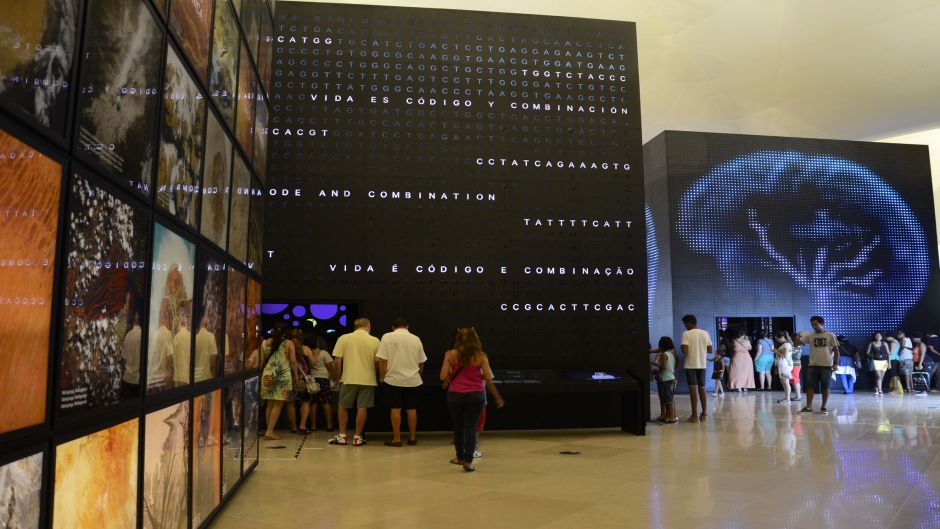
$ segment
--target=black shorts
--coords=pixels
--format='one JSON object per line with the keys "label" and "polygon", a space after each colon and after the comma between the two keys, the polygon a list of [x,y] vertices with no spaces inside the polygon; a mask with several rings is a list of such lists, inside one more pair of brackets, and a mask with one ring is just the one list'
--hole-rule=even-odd
{"label": "black shorts", "polygon": [[688,386],[691,388],[696,386],[703,387],[705,386],[705,377],[706,369],[702,368],[703,369],[685,369],[685,372]]}
{"label": "black shorts", "polygon": [[676,380],[663,381],[658,379],[656,379],[658,392],[661,404],[665,405],[672,404],[676,385]]}
{"label": "black shorts", "polygon": [[808,366],[805,371],[804,369],[805,375],[804,391],[809,390],[817,391],[817,389],[821,391],[828,389],[830,382],[832,371],[832,367],[820,366]]}
{"label": "black shorts", "polygon": [[420,386],[416,387],[400,387],[387,384],[383,384],[385,395],[385,401],[389,408],[394,409],[398,409],[413,410],[417,408],[419,397]]}

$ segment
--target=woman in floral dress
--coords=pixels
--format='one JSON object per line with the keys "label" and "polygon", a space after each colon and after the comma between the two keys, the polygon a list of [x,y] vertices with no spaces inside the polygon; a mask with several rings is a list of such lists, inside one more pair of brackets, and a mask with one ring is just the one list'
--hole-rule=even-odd
{"label": "woman in floral dress", "polygon": [[286,339],[287,325],[278,325],[274,330],[272,337],[262,343],[262,352],[266,359],[262,372],[260,398],[267,401],[266,412],[266,420],[267,430],[264,436],[264,440],[277,440],[281,438],[273,432],[285,403],[294,397],[293,381],[296,376],[297,365],[295,349],[292,341]]}

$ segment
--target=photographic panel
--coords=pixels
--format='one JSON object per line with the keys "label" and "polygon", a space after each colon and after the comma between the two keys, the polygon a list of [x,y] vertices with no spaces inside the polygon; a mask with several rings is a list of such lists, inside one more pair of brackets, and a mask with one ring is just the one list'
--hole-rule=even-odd
{"label": "photographic panel", "polygon": [[150,314],[148,332],[147,393],[150,394],[190,384],[190,371],[192,335],[193,295],[195,268],[195,245],[157,222],[154,229],[153,258],[151,270]]}
{"label": "photographic panel", "polygon": [[224,374],[229,375],[243,371],[243,358],[245,353],[246,335],[246,275],[230,267],[228,271],[227,299],[226,308],[226,330],[224,364]]}
{"label": "photographic panel", "polygon": [[23,529],[39,529],[41,504],[43,461],[44,456],[41,452],[8,463],[0,466],[0,503],[3,507],[0,511],[0,527]]}
{"label": "photographic panel", "polygon": [[78,127],[74,150],[80,155],[92,159],[130,188],[146,196],[150,196],[156,152],[154,139],[159,107],[159,81],[163,40],[162,30],[143,0],[90,0],[88,7],[77,113]]}
{"label": "photographic panel", "polygon": [[192,528],[199,527],[221,501],[221,425],[222,391],[219,389],[195,398],[193,402],[193,433],[192,437],[193,455],[192,503]]}
{"label": "photographic panel", "polygon": [[135,527],[137,518],[138,450],[139,420],[135,419],[56,446],[54,486],[53,529],[125,529]]}
{"label": "photographic panel", "polygon": [[0,100],[30,116],[41,125],[62,134],[67,122],[71,75],[76,43],[77,28],[80,15],[79,0],[21,0],[2,2],[4,17],[0,21],[0,32],[3,42],[0,54]]}
{"label": "photographic panel", "polygon": [[179,501],[187,495],[189,464],[188,436],[189,428],[189,402],[185,401],[146,415],[145,428],[143,499],[143,529],[186,529],[188,520],[188,509],[185,501]]}
{"label": "photographic panel", "polygon": [[[40,424],[45,421],[50,329],[53,306],[53,290],[62,180],[62,165],[4,131],[0,130],[0,202],[4,211],[0,221],[0,238],[3,242],[4,255],[0,259],[0,346],[6,353],[0,355],[0,433]],[[25,344],[29,344],[30,354],[20,354]]]}
{"label": "photographic panel", "polygon": [[223,394],[222,433],[223,444],[222,465],[222,496],[226,496],[238,482],[241,476],[243,420],[243,409],[244,403],[243,386],[240,382],[224,388]]}
{"label": "photographic panel", "polygon": [[229,202],[229,192],[231,173],[233,146],[222,125],[212,112],[209,111],[206,138],[205,161],[203,169],[202,200],[200,230],[202,234],[221,248],[225,248],[228,228]]}
{"label": "photographic panel", "polygon": [[191,226],[196,227],[203,145],[205,125],[205,99],[179,58],[174,48],[169,46],[167,56],[163,111],[164,115],[160,135],[160,153],[157,176],[157,204]]}
{"label": "photographic panel", "polygon": [[240,40],[236,18],[226,0],[216,0],[216,7],[214,20],[212,53],[208,84],[211,97],[216,104],[230,130],[235,130],[235,111],[237,96],[238,57]]}
{"label": "photographic panel", "polygon": [[150,224],[149,214],[135,208],[83,175],[74,174],[71,182],[67,219],[66,266],[64,293],[62,355],[59,373],[59,414],[66,414],[77,410],[98,408],[139,397],[142,336]]}
{"label": "photographic panel", "polygon": [[195,321],[198,329],[195,339],[194,364],[194,382],[198,382],[222,375],[222,354],[225,342],[226,315],[224,310],[228,276],[226,264],[215,257],[200,260],[199,287],[197,291],[200,298],[197,304],[197,315]]}

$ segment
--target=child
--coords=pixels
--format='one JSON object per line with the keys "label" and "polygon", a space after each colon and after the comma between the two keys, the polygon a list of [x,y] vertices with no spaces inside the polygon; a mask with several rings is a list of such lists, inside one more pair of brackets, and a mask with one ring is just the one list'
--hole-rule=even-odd
{"label": "child", "polygon": [[[790,335],[787,331],[778,331],[775,335],[775,340],[778,345],[775,352],[778,374],[785,393],[785,398],[777,401],[780,403],[784,403],[788,404],[792,401],[801,401],[801,388],[799,376],[801,368],[801,363],[800,352],[794,349]],[[791,397],[791,383],[794,387],[796,392],[795,396]]]}
{"label": "child", "polygon": [[675,354],[673,341],[668,337],[662,337],[659,342],[658,347],[655,351],[657,355],[651,364],[659,368],[656,374],[656,378],[661,407],[661,414],[655,421],[670,424],[679,422],[676,416],[673,397],[676,384],[675,375]]}
{"label": "child", "polygon": [[715,397],[724,396],[725,394],[723,387],[723,382],[725,370],[724,358],[720,351],[715,353],[713,361],[713,371],[712,378],[715,382],[715,389],[711,396]]}

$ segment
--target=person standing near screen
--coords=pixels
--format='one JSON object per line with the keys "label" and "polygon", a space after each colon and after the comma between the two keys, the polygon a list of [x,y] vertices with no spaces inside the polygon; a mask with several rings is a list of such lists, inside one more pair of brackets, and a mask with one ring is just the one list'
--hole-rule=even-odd
{"label": "person standing near screen", "polygon": [[341,375],[342,386],[339,393],[339,406],[338,415],[339,429],[338,434],[329,440],[329,444],[340,445],[348,445],[346,433],[350,409],[356,408],[355,431],[352,444],[356,446],[367,444],[363,436],[368,409],[374,407],[375,391],[377,385],[376,368],[376,356],[380,343],[379,339],[371,335],[371,322],[366,318],[357,318],[354,322],[354,331],[339,338],[335,345],[333,354],[337,372]]}
{"label": "person standing near screen", "polygon": [[385,446],[401,447],[401,411],[406,411],[409,432],[408,445],[412,446],[417,444],[416,436],[417,416],[416,410],[422,378],[423,367],[427,359],[421,340],[410,332],[408,323],[402,318],[397,318],[392,325],[393,331],[382,336],[376,357],[379,361],[380,382],[384,382],[390,411],[393,438],[385,442]]}
{"label": "person standing near screen", "polygon": [[809,348],[809,365],[807,369],[804,388],[807,398],[807,405],[799,411],[803,413],[813,413],[813,400],[817,386],[821,385],[822,403],[819,413],[825,415],[829,413],[826,407],[828,401],[830,380],[833,370],[838,366],[839,352],[839,343],[835,335],[824,328],[824,319],[820,316],[811,316],[810,322],[814,330],[811,334],[807,332],[798,334],[795,337],[797,344],[806,344]]}
{"label": "person standing near screen", "polygon": [[[689,387],[692,411],[688,422],[698,422],[707,420],[706,403],[705,374],[707,365],[707,356],[713,353],[713,345],[710,335],[705,331],[697,327],[697,320],[694,315],[688,314],[682,317],[682,321],[686,329],[682,334],[681,347],[685,360],[684,368],[687,382]],[[697,408],[699,401],[701,405],[701,413],[696,415]]]}

